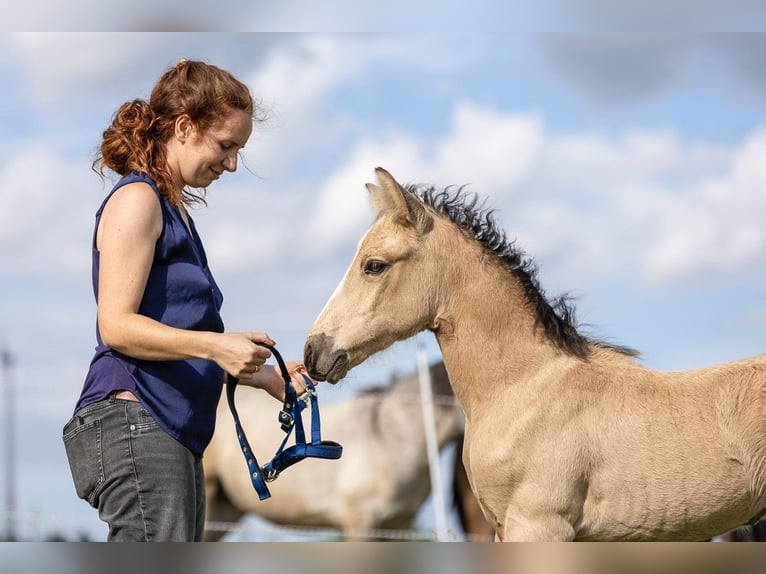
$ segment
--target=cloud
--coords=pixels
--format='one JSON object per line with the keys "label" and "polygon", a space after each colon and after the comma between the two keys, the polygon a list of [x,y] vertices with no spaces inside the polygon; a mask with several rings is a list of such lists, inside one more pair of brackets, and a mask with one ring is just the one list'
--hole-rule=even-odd
{"label": "cloud", "polygon": [[537,117],[502,116],[466,103],[460,103],[453,112],[452,134],[443,139],[419,138],[415,135],[397,131],[377,138],[367,136],[357,144],[342,167],[333,173],[320,188],[308,237],[311,245],[308,249],[313,253],[326,253],[355,237],[359,238],[366,225],[371,221],[371,211],[363,183],[374,180],[374,168],[380,166],[388,170],[404,184],[418,184],[442,186],[469,184],[478,189],[493,189],[500,199],[526,176],[531,162],[536,153],[541,134],[540,122]]}
{"label": "cloud", "polygon": [[3,208],[0,212],[0,257],[3,261],[3,273],[43,277],[54,275],[77,275],[87,272],[90,262],[88,250],[96,205],[89,205],[82,199],[87,195],[84,190],[94,189],[98,185],[97,180],[85,162],[78,164],[68,161],[59,150],[42,142],[38,144],[20,147],[22,151],[10,155],[0,169],[0,187],[3,191]]}
{"label": "cloud", "polygon": [[182,2],[178,0],[168,0],[159,5],[146,0],[138,0],[129,6],[109,6],[90,0],[72,0],[65,5],[33,0],[27,4],[10,11],[4,24],[11,29],[46,31],[86,32],[107,31],[113,32],[128,31],[207,31],[226,30],[233,23],[230,14],[239,14],[249,22],[253,22],[255,16],[263,14],[263,22],[269,22],[269,4],[261,2],[256,6],[243,0],[222,0],[212,12],[204,3],[197,0]]}
{"label": "cloud", "polygon": [[[485,42],[466,40],[462,50],[456,53],[448,38],[430,40],[404,35],[393,42],[386,36],[354,36],[312,34],[297,36],[292,43],[275,45],[265,56],[263,62],[245,78],[255,95],[262,99],[269,117],[265,124],[259,125],[246,151],[247,160],[261,176],[275,177],[296,164],[314,165],[323,161],[336,162],[338,155],[352,149],[360,131],[367,129],[380,130],[373,118],[356,116],[345,104],[347,91],[359,90],[363,99],[365,90],[394,91],[402,89],[401,85],[387,85],[386,79],[404,71],[429,77],[447,74],[468,66],[483,54],[486,47]],[[385,110],[376,110],[375,117]]]}
{"label": "cloud", "polygon": [[581,287],[603,279],[637,281],[654,288],[698,279],[711,271],[723,276],[763,263],[766,243],[760,219],[766,202],[758,191],[766,184],[762,158],[766,156],[766,132],[761,129],[736,146],[727,147],[699,142],[686,142],[670,131],[627,130],[617,135],[588,132],[561,134],[548,132],[539,117],[508,114],[462,102],[454,111],[451,131],[442,139],[433,140],[402,133],[378,139],[366,137],[320,188],[307,250],[312,253],[330,252],[333,245],[355,244],[372,218],[362,183],[371,179],[374,167],[381,164],[402,182],[445,185],[470,183],[466,191],[479,193],[488,207],[496,209],[510,236],[515,237],[537,257],[554,262],[558,273]]}
{"label": "cloud", "polygon": [[711,59],[726,76],[735,78],[743,93],[760,101],[766,96],[766,63],[761,56],[766,50],[766,33],[751,33],[749,34],[724,34],[712,35],[707,37],[710,46],[705,55],[709,56],[705,62],[709,67]]}
{"label": "cloud", "polygon": [[[69,106],[93,105],[95,98],[111,91],[119,81],[124,99],[144,96],[139,87],[145,82],[133,82],[134,65],[158,43],[159,37],[137,38],[127,34],[66,34],[18,33],[10,36],[8,49],[14,51],[14,60],[23,71],[26,84],[26,95],[31,104],[55,108],[65,103]],[[125,85],[134,86],[135,93],[125,93]],[[87,102],[80,98],[88,93]]]}
{"label": "cloud", "polygon": [[659,99],[692,87],[694,81],[714,77],[719,78],[719,88],[738,98],[745,93],[760,100],[766,99],[766,85],[763,58],[758,58],[766,45],[766,34],[718,34],[662,33],[631,34],[609,33],[582,34],[562,33],[536,35],[534,40],[547,71],[592,109],[602,111],[618,110],[645,104],[653,99]]}
{"label": "cloud", "polygon": [[571,198],[561,198],[559,206],[566,214],[559,227],[542,228],[534,225],[534,202],[527,206],[525,227],[535,241],[540,240],[563,264],[562,271],[576,273],[583,260],[599,262],[588,270],[589,280],[614,276],[630,281],[636,280],[655,287],[697,280],[711,272],[723,276],[760,262],[766,246],[763,235],[758,230],[758,214],[763,212],[763,201],[752,191],[765,176],[753,158],[764,151],[762,133],[757,131],[740,145],[729,148],[700,144],[683,143],[671,134],[660,132],[627,133],[616,137],[598,136],[594,138],[551,138],[543,171],[554,175],[541,186],[555,194],[555,188],[572,190]]}
{"label": "cloud", "polygon": [[725,172],[718,178],[701,179],[695,188],[686,188],[677,193],[668,193],[669,209],[658,220],[658,238],[650,248],[645,258],[646,274],[653,278],[669,280],[696,279],[712,274],[718,276],[732,274],[751,266],[758,267],[763,266],[766,249],[766,233],[763,229],[762,215],[766,209],[766,202],[761,191],[766,183],[766,169],[763,162],[766,152],[766,129],[760,128],[735,150]]}
{"label": "cloud", "polygon": [[384,4],[346,0],[326,0],[320,4],[305,0],[284,0],[278,3],[237,0],[221,0],[213,11],[202,1],[167,0],[160,5],[146,0],[137,0],[129,5],[107,5],[89,0],[75,0],[64,5],[45,3],[40,0],[32,0],[22,8],[10,8],[3,23],[10,29],[47,31],[172,32],[329,32],[338,33],[361,32],[389,33],[408,32],[446,32],[523,31],[525,26],[539,24],[545,29],[551,13],[547,6],[511,5],[490,0],[478,0],[469,4],[453,1],[422,0],[418,2],[392,0]]}
{"label": "cloud", "polygon": [[598,33],[630,30],[632,34],[649,32],[677,34],[687,32],[706,32],[713,30],[740,32],[760,31],[758,25],[766,14],[761,4],[750,0],[736,0],[726,3],[714,2],[707,0],[680,0],[670,3],[660,0],[648,0],[639,3],[615,2],[608,0],[553,0],[544,4],[549,18],[555,18],[559,26],[543,26],[538,29],[556,29],[572,32]]}
{"label": "cloud", "polygon": [[689,39],[679,36],[648,34],[543,34],[536,38],[542,56],[551,71],[575,91],[581,98],[595,107],[611,108],[645,102],[647,98],[651,98],[668,91],[684,79],[683,68],[684,58],[689,48]]}
{"label": "cloud", "polygon": [[29,104],[38,106],[40,112],[60,114],[63,108],[70,115],[95,107],[103,110],[108,118],[122,102],[134,98],[147,98],[156,80],[166,68],[174,64],[181,58],[201,59],[231,70],[238,76],[247,77],[271,51],[286,43],[282,36],[266,34],[213,34],[102,33],[19,33],[6,35],[0,47],[0,57],[12,61],[20,72]]}
{"label": "cloud", "polygon": [[544,136],[542,119],[534,115],[518,115],[497,113],[489,108],[479,107],[469,102],[461,102],[455,108],[452,115],[452,134],[446,139],[435,144],[431,164],[426,170],[434,175],[439,174],[439,179],[446,184],[469,184],[477,189],[492,189],[499,199],[505,198],[525,179],[529,177],[529,172],[540,151]]}
{"label": "cloud", "polygon": [[365,59],[365,51],[346,42],[323,36],[300,37],[295,43],[269,51],[262,65],[248,75],[246,81],[255,95],[262,99],[269,117],[265,125],[260,125],[247,150],[248,161],[260,172],[271,174],[278,173],[303,150],[313,148],[323,140],[329,143],[336,140],[337,134],[318,129],[318,119],[322,113],[327,113],[327,98],[345,82],[362,70]]}

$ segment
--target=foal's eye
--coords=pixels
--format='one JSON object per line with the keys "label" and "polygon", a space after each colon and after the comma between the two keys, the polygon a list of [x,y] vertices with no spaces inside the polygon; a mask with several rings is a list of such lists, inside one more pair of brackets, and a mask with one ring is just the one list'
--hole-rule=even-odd
{"label": "foal's eye", "polygon": [[387,264],[381,261],[377,260],[369,260],[366,264],[363,271],[367,274],[377,275],[382,273],[387,267]]}

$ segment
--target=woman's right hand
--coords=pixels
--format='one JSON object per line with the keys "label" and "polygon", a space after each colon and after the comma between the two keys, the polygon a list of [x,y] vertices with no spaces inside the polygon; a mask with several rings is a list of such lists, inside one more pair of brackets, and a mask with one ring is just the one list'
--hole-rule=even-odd
{"label": "woman's right hand", "polygon": [[264,343],[273,347],[277,344],[266,333],[243,332],[219,333],[217,339],[218,344],[212,358],[218,365],[235,378],[248,378],[259,371],[261,367],[271,356],[271,351],[256,343]]}

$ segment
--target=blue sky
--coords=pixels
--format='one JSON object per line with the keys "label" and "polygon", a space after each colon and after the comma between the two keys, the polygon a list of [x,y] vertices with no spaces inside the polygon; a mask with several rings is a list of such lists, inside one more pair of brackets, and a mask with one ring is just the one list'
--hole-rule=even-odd
{"label": "blue sky", "polygon": [[[182,57],[204,59],[237,73],[270,110],[269,121],[257,127],[244,153],[248,168],[226,176],[208,191],[209,207],[192,213],[205,241],[212,268],[225,293],[224,316],[229,329],[267,330],[287,357],[299,355],[306,332],[340,279],[372,215],[364,188],[379,164],[403,182],[466,185],[486,200],[509,235],[538,262],[542,285],[551,296],[570,291],[577,297],[578,316],[592,334],[642,350],[646,365],[664,370],[695,368],[764,351],[766,215],[766,36],[759,34],[573,34],[409,33],[360,34],[0,34],[0,152],[0,286],[0,344],[16,356],[18,511],[58,516],[61,520],[41,523],[40,530],[104,532],[93,511],[75,497],[59,434],[75,402],[94,344],[95,308],[90,287],[90,242],[94,213],[109,186],[90,171],[91,155],[111,115],[124,100],[147,96],[158,74]],[[397,372],[414,371],[417,341],[438,357],[431,338],[426,334],[371,359],[334,389],[322,388],[324,399],[333,401]]]}

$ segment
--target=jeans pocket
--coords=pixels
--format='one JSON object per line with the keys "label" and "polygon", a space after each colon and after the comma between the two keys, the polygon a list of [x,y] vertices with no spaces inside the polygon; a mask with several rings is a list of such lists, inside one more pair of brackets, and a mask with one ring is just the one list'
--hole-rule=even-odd
{"label": "jeans pocket", "polygon": [[159,427],[159,425],[154,418],[148,411],[141,407],[138,414],[139,416],[139,426],[142,428],[151,430]]}
{"label": "jeans pocket", "polygon": [[102,461],[101,434],[101,420],[95,420],[85,423],[75,415],[65,426],[63,430],[63,440],[76,492],[79,497],[85,500],[93,507],[97,507],[98,492],[105,480]]}

